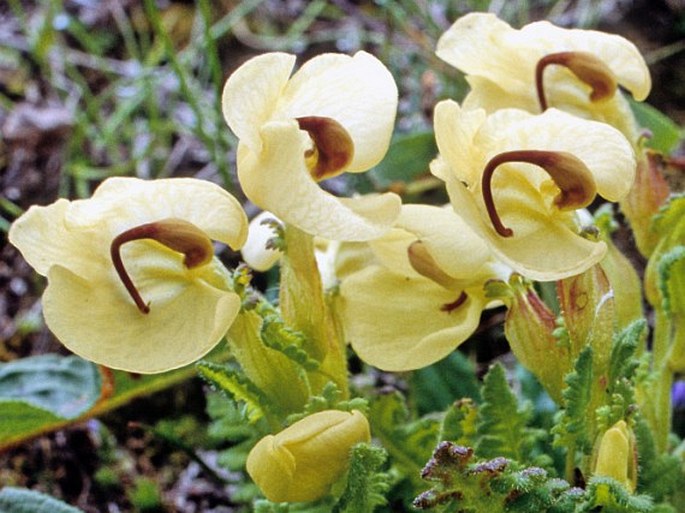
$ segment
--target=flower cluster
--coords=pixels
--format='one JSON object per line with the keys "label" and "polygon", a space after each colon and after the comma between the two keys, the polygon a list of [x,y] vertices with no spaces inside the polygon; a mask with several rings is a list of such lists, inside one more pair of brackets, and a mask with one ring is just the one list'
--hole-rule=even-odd
{"label": "flower cluster", "polygon": [[[646,65],[634,46],[618,36],[580,30],[563,30],[543,21],[516,31],[490,14],[468,14],[459,20],[438,41],[437,55],[466,74],[471,90],[461,104],[449,98],[436,104],[433,117],[438,153],[429,171],[444,183],[450,202],[444,206],[402,204],[395,193],[336,198],[319,183],[347,172],[366,172],[384,157],[391,139],[399,94],[389,70],[366,51],[352,55],[326,54],[312,58],[293,73],[295,56],[272,52],[248,60],[227,79],[222,97],[223,117],[238,138],[236,174],[248,199],[265,211],[251,228],[238,201],[217,185],[191,178],[145,181],[133,178],[112,178],[102,183],[90,199],[33,207],[12,225],[9,239],[49,284],[42,300],[48,326],[70,350],[99,364],[138,373],[163,372],[199,360],[227,334],[235,358],[253,384],[263,392],[282,387],[273,376],[288,376],[281,389],[269,394],[271,402],[254,416],[271,416],[271,430],[277,434],[262,438],[247,459],[247,470],[271,501],[313,501],[327,494],[346,470],[351,446],[371,440],[368,422],[360,411],[339,411],[336,408],[303,417],[289,425],[287,414],[300,413],[309,397],[333,381],[346,395],[348,342],[364,362],[390,372],[422,368],[445,357],[477,330],[483,309],[507,304],[507,295],[492,294],[492,281],[507,282],[513,273],[530,280],[555,281],[585,273],[607,255],[607,244],[598,238],[583,210],[600,197],[613,203],[625,199],[635,181],[637,128],[619,85],[644,100],[651,87]],[[280,317],[262,303],[258,309],[214,254],[214,241],[240,249],[247,240],[243,258],[258,271],[281,261]],[[629,461],[627,428],[619,422],[604,436],[598,457],[597,474],[633,479],[611,462],[609,447],[621,443]],[[324,286],[335,285],[335,300],[324,297]],[[315,243],[323,248],[314,259]]]}

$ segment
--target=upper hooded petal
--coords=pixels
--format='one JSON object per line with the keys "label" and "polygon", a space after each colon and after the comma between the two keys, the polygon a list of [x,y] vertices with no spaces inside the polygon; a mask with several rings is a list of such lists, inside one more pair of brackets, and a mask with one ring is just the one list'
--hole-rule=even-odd
{"label": "upper hooded petal", "polygon": [[277,52],[273,52],[257,56],[251,59],[238,68],[228,79],[225,84],[222,95],[222,111],[227,124],[240,140],[244,144],[250,147],[255,153],[261,151],[262,144],[259,134],[259,130],[262,125],[272,119],[277,109],[279,99],[285,88],[294,67],[296,59],[294,55]]}
{"label": "upper hooded petal", "polygon": [[513,87],[520,88],[525,84],[533,90],[534,86],[534,70],[539,59],[548,54],[566,51],[587,52],[592,53],[606,64],[617,78],[619,83],[629,90],[637,100],[644,100],[651,87],[651,78],[644,59],[634,45],[622,37],[597,31],[576,29],[563,29],[545,21],[530,24],[517,31],[491,13],[470,13],[457,20],[438,41],[437,56],[469,75],[477,75],[499,84],[506,89]]}
{"label": "upper hooded petal", "polygon": [[353,56],[329,53],[320,55],[306,62],[293,76],[286,86],[280,99],[275,119],[295,118],[309,116],[329,117],[341,124],[349,134],[354,144],[354,157],[344,171],[353,172],[366,171],[378,163],[386,153],[392,135],[398,102],[398,92],[394,79],[386,67],[376,58],[361,50]]}
{"label": "upper hooded petal", "polygon": [[238,147],[238,175],[246,195],[258,206],[273,213],[286,223],[291,223],[306,232],[330,240],[362,241],[376,238],[388,230],[399,214],[401,202],[399,197],[393,193],[351,198],[338,198],[321,189],[310,175],[303,156],[308,146],[308,136],[299,129],[297,122],[272,122],[263,126],[261,132],[264,147],[262,153],[256,154],[245,147]]}
{"label": "upper hooded petal", "polygon": [[94,227],[110,230],[114,236],[135,226],[168,218],[182,219],[195,225],[212,239],[225,243],[235,249],[239,249],[246,240],[248,224],[247,218],[239,202],[221,187],[208,181],[191,178],[176,178],[153,180],[145,180],[127,177],[115,177],[107,180],[98,187],[90,199],[73,201],[66,215],[66,222],[75,229]]}
{"label": "upper hooded petal", "polygon": [[497,112],[490,116],[483,131],[499,135],[487,152],[487,157],[491,158],[497,154],[507,151],[527,149],[570,153],[583,162],[590,171],[595,181],[598,194],[611,201],[618,201],[625,197],[632,187],[635,177],[636,163],[634,151],[631,144],[618,130],[604,123],[579,118],[555,109],[549,109],[539,116],[527,115],[513,123],[503,122],[507,115],[507,110]]}

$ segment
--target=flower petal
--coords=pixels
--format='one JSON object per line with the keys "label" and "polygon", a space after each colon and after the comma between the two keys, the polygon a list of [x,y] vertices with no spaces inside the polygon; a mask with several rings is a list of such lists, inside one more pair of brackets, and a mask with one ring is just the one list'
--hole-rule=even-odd
{"label": "flower petal", "polygon": [[337,198],[321,189],[309,175],[304,159],[308,138],[299,128],[296,121],[288,122],[274,122],[264,125],[261,132],[264,148],[260,154],[254,154],[245,146],[238,146],[238,175],[246,195],[257,205],[272,212],[286,223],[291,223],[308,233],[332,240],[362,241],[376,238],[387,231],[399,214],[401,199],[393,193],[351,198]]}
{"label": "flower petal", "polygon": [[435,105],[434,116],[434,122],[436,142],[439,149],[441,157],[451,163],[464,162],[465,165],[453,166],[455,172],[459,173],[460,179],[470,184],[475,183],[479,178],[482,170],[475,169],[471,163],[485,163],[485,157],[482,147],[473,143],[481,127],[486,121],[486,112],[481,109],[462,109],[458,103],[452,100],[444,100]]}
{"label": "flower petal", "polygon": [[545,21],[530,24],[517,31],[491,13],[470,13],[458,19],[438,41],[437,56],[469,75],[478,75],[498,84],[506,90],[517,88],[520,94],[524,88],[534,89],[534,71],[539,59],[548,54],[566,51],[579,51],[591,53],[603,61],[615,75],[620,83],[632,93],[637,101],[642,101],[648,94],[652,84],[649,71],[642,56],[634,45],[622,37],[597,31],[559,28]]}
{"label": "flower petal", "polygon": [[592,173],[599,194],[610,201],[618,201],[625,197],[631,188],[635,178],[636,162],[633,148],[626,138],[616,129],[604,123],[579,118],[555,109],[549,109],[539,116],[531,116],[512,124],[503,123],[501,116],[507,116],[507,110],[495,113],[489,117],[487,126],[483,130],[499,134],[497,141],[489,148],[488,155],[490,157],[505,151],[527,149],[567,152],[581,160]]}
{"label": "flower petal", "polygon": [[[484,235],[490,243],[490,247],[496,256],[515,271],[533,280],[546,281],[556,280],[575,275],[589,268],[603,258],[607,249],[604,242],[594,242],[577,235],[568,224],[563,223],[565,218],[555,219],[540,210],[539,201],[527,199],[523,188],[505,190],[509,195],[501,194],[495,200],[505,225],[513,229],[514,233],[512,237],[500,237],[490,225],[486,225],[474,198],[462,183],[456,180],[450,180],[447,185],[452,205],[457,213],[470,225],[473,230]],[[508,211],[512,215],[504,215]],[[534,194],[535,190],[527,193]]]}
{"label": "flower petal", "polygon": [[296,56],[285,53],[273,52],[255,57],[246,62],[235,71],[228,79],[225,84],[222,95],[222,111],[227,124],[240,140],[255,152],[261,151],[262,145],[259,134],[259,128],[273,117],[274,112],[277,107],[278,100],[286,86],[295,64]]}
{"label": "flower petal", "polygon": [[424,367],[445,357],[470,336],[478,326],[484,302],[476,296],[469,295],[465,303],[450,312],[442,310],[444,306],[454,302],[459,296],[459,292],[448,291],[425,278],[411,278],[398,275],[378,266],[372,266],[350,276],[341,283],[342,313],[345,336],[362,360],[381,369],[389,371],[404,371]]}
{"label": "flower petal", "polygon": [[25,259],[39,274],[46,276],[50,267],[57,264],[67,267],[73,272],[81,275],[95,272],[92,268],[103,261],[103,255],[97,249],[107,243],[96,230],[80,231],[70,230],[65,220],[71,202],[64,199],[60,199],[49,206],[33,206],[12,224],[8,236],[9,241],[20,250]]}
{"label": "flower petal", "polygon": [[71,226],[81,228],[93,226],[102,226],[104,222],[109,226],[113,236],[137,225],[167,218],[175,218],[182,219],[193,224],[206,233],[210,238],[227,244],[235,249],[240,248],[247,238],[247,218],[239,202],[220,186],[208,181],[191,178],[176,178],[153,180],[148,181],[129,177],[115,177],[107,180],[98,187],[90,199],[73,201],[66,215],[67,223]]}
{"label": "flower petal", "polygon": [[322,54],[306,62],[294,75],[286,87],[280,100],[277,119],[317,116],[332,118],[343,126],[354,142],[354,157],[344,171],[353,172],[365,171],[377,164],[385,155],[392,135],[398,100],[397,87],[388,69],[376,58],[361,50],[351,57],[343,54]]}
{"label": "flower petal", "polygon": [[453,210],[427,205],[404,205],[400,216],[397,222],[397,227],[402,228],[414,234],[426,247],[440,268],[453,278],[475,280],[485,271],[485,267],[492,255],[487,245]]}
{"label": "flower petal", "polygon": [[651,89],[651,79],[649,71],[644,59],[635,45],[626,39],[620,36],[599,31],[578,29],[567,29],[555,26],[545,20],[524,26],[520,31],[520,38],[524,40],[532,40],[549,42],[550,49],[548,53],[564,51],[572,51],[585,52],[595,55],[607,65],[618,79],[620,84],[630,91],[637,101],[645,100]]}
{"label": "flower petal", "polygon": [[166,371],[189,364],[205,355],[221,340],[240,309],[240,299],[237,294],[217,289],[200,280],[183,283],[183,293],[171,295],[162,308],[153,306],[148,314],[143,314],[112,286],[104,272],[98,280],[81,278],[64,267],[56,265],[49,268],[48,285],[43,297],[44,313],[47,325],[66,347],[82,357],[108,367],[139,373],[153,373]]}

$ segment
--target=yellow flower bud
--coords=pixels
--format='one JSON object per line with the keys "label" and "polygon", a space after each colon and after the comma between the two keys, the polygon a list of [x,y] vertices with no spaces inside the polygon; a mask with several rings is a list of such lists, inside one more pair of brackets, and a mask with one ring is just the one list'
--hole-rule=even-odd
{"label": "yellow flower bud", "polygon": [[300,502],[316,500],[327,494],[332,484],[340,478],[347,469],[350,449],[358,443],[370,442],[370,429],[367,419],[358,411],[349,412],[334,410],[326,410],[304,418],[277,434],[264,437],[255,446],[249,454],[246,465],[249,474],[267,498],[273,502]]}
{"label": "yellow flower bud", "polygon": [[597,452],[597,457],[595,466],[594,475],[610,477],[620,482],[630,491],[634,491],[637,479],[636,471],[637,467],[636,460],[635,445],[632,432],[625,421],[621,420],[608,429],[601,438]]}

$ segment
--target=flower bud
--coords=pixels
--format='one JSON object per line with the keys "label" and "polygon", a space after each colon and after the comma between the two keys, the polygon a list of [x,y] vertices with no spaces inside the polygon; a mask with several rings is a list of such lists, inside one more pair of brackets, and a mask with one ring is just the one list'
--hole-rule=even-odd
{"label": "flower bud", "polygon": [[593,475],[610,477],[621,483],[631,492],[635,489],[637,478],[637,456],[635,450],[634,436],[624,420],[620,420],[607,430],[601,438],[597,451],[597,457]]}
{"label": "flower bud", "polygon": [[350,450],[356,443],[370,442],[370,429],[367,419],[358,411],[347,412],[336,410],[327,410],[307,416],[275,435],[269,435],[261,439],[250,452],[246,463],[247,471],[266,497],[273,502],[300,502],[316,500],[326,495],[331,487],[347,470]]}
{"label": "flower bud", "polygon": [[563,378],[571,366],[568,346],[561,343],[555,333],[557,327],[555,315],[537,294],[530,284],[517,275],[513,275],[510,281],[511,297],[505,300],[508,307],[505,323],[505,333],[513,352],[524,367],[534,374],[554,401],[562,403]]}
{"label": "flower bud", "polygon": [[663,173],[665,165],[663,158],[660,154],[649,151],[643,151],[638,161],[635,182],[628,195],[621,203],[621,210],[629,222],[638,248],[644,257],[650,257],[658,242],[659,234],[652,230],[652,219],[666,202],[671,191]]}

